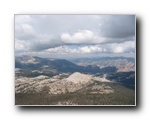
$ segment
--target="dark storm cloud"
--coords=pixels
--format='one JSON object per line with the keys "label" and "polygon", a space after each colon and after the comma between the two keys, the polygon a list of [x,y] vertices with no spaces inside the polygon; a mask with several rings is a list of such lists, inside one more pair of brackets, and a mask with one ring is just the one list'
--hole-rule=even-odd
{"label": "dark storm cloud", "polygon": [[99,25],[100,35],[104,37],[115,38],[126,38],[130,37],[135,36],[135,16],[133,15],[108,15],[110,16],[104,15],[106,16],[102,16],[100,21],[101,21]]}

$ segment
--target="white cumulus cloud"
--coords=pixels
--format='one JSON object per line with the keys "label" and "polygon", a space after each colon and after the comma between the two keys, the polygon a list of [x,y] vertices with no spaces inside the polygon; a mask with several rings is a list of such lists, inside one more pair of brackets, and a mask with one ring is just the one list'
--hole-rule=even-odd
{"label": "white cumulus cloud", "polygon": [[63,42],[73,44],[91,44],[102,43],[104,40],[104,38],[102,38],[93,33],[92,31],[88,30],[80,30],[80,31],[75,33],[72,35],[68,34],[70,33],[65,33],[61,35],[61,38]]}
{"label": "white cumulus cloud", "polygon": [[133,41],[126,41],[128,42],[120,43],[115,43],[110,45],[112,50],[111,51],[115,53],[126,53],[135,52],[135,42]]}
{"label": "white cumulus cloud", "polygon": [[100,47],[95,45],[92,46],[79,47],[81,48],[78,49],[82,52],[80,53],[97,53],[105,51]]}

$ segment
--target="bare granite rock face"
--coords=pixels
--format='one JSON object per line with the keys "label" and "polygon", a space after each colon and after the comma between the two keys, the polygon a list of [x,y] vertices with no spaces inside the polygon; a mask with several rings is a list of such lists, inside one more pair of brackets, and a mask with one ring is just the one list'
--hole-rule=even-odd
{"label": "bare granite rock face", "polygon": [[93,80],[103,82],[113,82],[107,79],[106,78],[107,75],[105,74],[104,73],[103,77],[93,77]]}
{"label": "bare granite rock face", "polygon": [[92,80],[92,76],[90,75],[82,74],[78,72],[76,72],[74,73],[67,78],[66,80],[69,82],[71,82],[75,84],[85,84],[91,81]]}
{"label": "bare granite rock face", "polygon": [[50,89],[49,94],[64,94],[68,92],[71,93],[69,92],[74,92],[81,89],[85,87],[93,82],[92,80],[92,76],[90,75],[82,74],[78,72],[76,72],[74,73],[67,78],[53,83],[49,86]]}
{"label": "bare granite rock face", "polygon": [[[106,75],[105,75],[101,78],[97,77],[87,74],[82,74],[78,72],[76,72],[72,74],[68,77],[62,79],[59,75],[51,77],[51,78],[47,76],[41,75],[37,77],[31,78],[24,77],[20,77],[16,78],[15,83],[15,92],[18,93],[27,93],[33,91],[38,93],[43,92],[43,89],[46,88],[47,88],[48,91],[47,92],[52,95],[57,94],[64,94],[78,91],[80,90],[90,88],[87,90],[90,90],[92,94],[106,94],[113,93],[114,91],[111,87],[104,84],[99,85],[93,84],[96,80],[97,81],[101,83],[110,82],[110,81],[106,79]],[[88,86],[91,85],[90,87]]]}
{"label": "bare granite rock face", "polygon": [[43,76],[33,77],[35,78],[20,77],[15,80],[15,92],[18,93],[26,93],[30,91],[32,91],[41,92],[43,88],[43,87],[51,85],[49,84],[51,83],[58,80],[59,79],[48,78],[50,77],[46,76],[41,75]]}

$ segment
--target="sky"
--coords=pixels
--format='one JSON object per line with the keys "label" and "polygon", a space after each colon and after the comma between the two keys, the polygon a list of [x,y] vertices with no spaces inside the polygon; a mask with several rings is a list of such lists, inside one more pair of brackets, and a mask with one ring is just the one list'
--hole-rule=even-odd
{"label": "sky", "polygon": [[71,58],[92,57],[115,56],[134,57],[135,55],[136,40],[135,33],[135,15],[15,15],[15,55],[18,56],[23,55],[27,55],[54,58]]}

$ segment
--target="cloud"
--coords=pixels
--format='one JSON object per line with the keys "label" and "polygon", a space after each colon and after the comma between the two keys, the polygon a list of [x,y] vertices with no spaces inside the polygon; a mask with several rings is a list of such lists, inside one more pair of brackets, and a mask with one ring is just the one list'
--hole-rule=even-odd
{"label": "cloud", "polygon": [[111,47],[113,52],[116,53],[126,53],[135,52],[135,42],[131,41],[129,41],[124,43],[118,44],[112,44]]}
{"label": "cloud", "polygon": [[36,56],[36,55],[45,57],[52,56],[50,57],[64,58],[68,58],[85,57],[106,56],[110,56],[125,55],[129,57],[134,56],[135,48],[135,42],[133,41],[129,41],[122,43],[118,43],[98,45],[86,45],[75,47],[70,47],[66,45],[59,46],[59,47],[50,48],[45,50],[39,51],[23,51],[23,54],[32,55]]}
{"label": "cloud", "polygon": [[133,15],[104,15],[100,17],[99,30],[99,34],[104,37],[113,38],[126,38],[130,37],[135,36],[135,16]]}
{"label": "cloud", "polygon": [[24,41],[20,41],[16,39],[15,42],[15,51],[26,51],[26,49],[24,45],[26,43]]}
{"label": "cloud", "polygon": [[[29,16],[31,15],[15,15],[15,24],[19,23],[17,24],[22,23],[27,23],[32,21],[31,17]],[[16,16],[17,16],[17,17],[16,18]]]}
{"label": "cloud", "polygon": [[127,41],[123,43],[113,43],[105,45],[105,44],[100,47],[105,48],[108,53],[117,53],[115,54],[122,53],[134,53],[135,51],[135,41]]}
{"label": "cloud", "polygon": [[80,30],[80,31],[75,33],[72,35],[68,34],[70,33],[65,33],[61,35],[61,38],[64,43],[75,44],[92,44],[101,43],[105,40],[102,38],[101,38],[92,32],[93,31],[87,30]]}
{"label": "cloud", "polygon": [[28,40],[33,40],[31,39],[35,38],[36,34],[34,29],[31,25],[24,23],[22,24],[16,24],[15,27],[15,38],[19,40],[25,40],[23,41]]}
{"label": "cloud", "polygon": [[102,45],[86,45],[75,48],[69,48],[69,47],[65,45],[53,48],[49,48],[48,50],[45,50],[50,53],[65,54],[90,54],[105,53],[126,53],[135,52],[135,42],[131,41],[126,41],[128,42],[121,43],[117,43],[105,45],[106,44]]}
{"label": "cloud", "polygon": [[[56,54],[67,54],[65,55],[74,54],[88,54],[111,53],[125,53],[134,52],[135,46],[131,47],[131,45],[135,43],[135,15],[15,15],[15,51],[23,54],[30,53],[35,54],[37,53],[41,55],[46,55],[51,53]],[[73,49],[69,47],[71,45],[77,45],[78,47]]]}
{"label": "cloud", "polygon": [[134,41],[135,38],[132,36],[127,37],[129,38],[109,38],[97,36],[99,35],[96,33],[91,32],[93,31],[87,30],[80,30],[80,31],[73,33],[73,35],[68,34],[70,33],[65,33],[61,35],[61,38],[64,44],[82,44],[87,45],[102,44],[117,43],[121,43],[127,41]]}
{"label": "cloud", "polygon": [[90,45],[91,46],[86,46],[75,48],[69,48],[68,46],[65,45],[57,47],[53,48],[49,48],[49,49],[45,51],[49,53],[64,54],[83,54],[88,53],[86,54],[91,53],[96,53],[104,51],[103,50],[101,47],[93,45],[92,46]]}
{"label": "cloud", "polygon": [[81,51],[81,53],[100,53],[105,51],[105,49],[103,49],[99,46],[84,46],[86,47],[81,47],[80,46],[79,51]]}
{"label": "cloud", "polygon": [[47,50],[46,51],[50,53],[54,53],[61,54],[59,53],[64,54],[69,53],[73,53],[74,50],[71,49],[67,46],[58,46],[60,47],[50,48]]}

